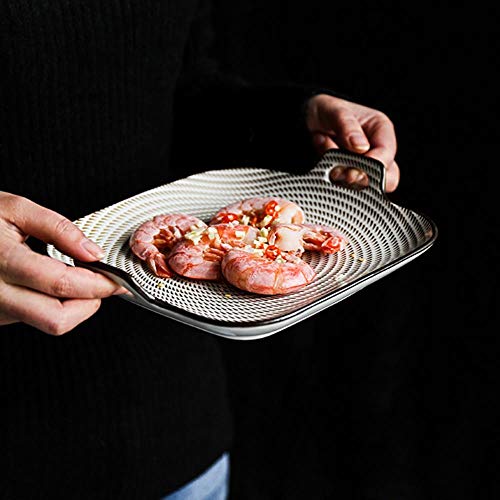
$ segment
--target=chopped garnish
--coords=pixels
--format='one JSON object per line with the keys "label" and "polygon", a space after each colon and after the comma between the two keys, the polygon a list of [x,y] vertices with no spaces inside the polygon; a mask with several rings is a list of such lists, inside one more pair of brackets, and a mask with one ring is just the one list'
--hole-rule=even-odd
{"label": "chopped garnish", "polygon": [[267,203],[264,209],[265,213],[269,216],[274,217],[276,214],[280,209],[279,205],[278,205],[277,201],[273,200],[271,200],[271,201]]}
{"label": "chopped garnish", "polygon": [[189,240],[193,242],[196,246],[199,243],[205,232],[205,229],[201,228],[196,228],[196,229],[186,233],[184,236],[184,238]]}
{"label": "chopped garnish", "polygon": [[274,218],[270,215],[266,215],[262,220],[260,224],[258,225],[261,227],[265,227],[271,223],[273,219]]}
{"label": "chopped garnish", "polygon": [[350,257],[359,261],[359,262],[363,262],[364,260],[364,258],[360,257],[358,257],[354,254],[356,253],[353,253],[349,254]]}
{"label": "chopped garnish", "polygon": [[226,214],[221,214],[219,217],[220,222],[225,223],[233,222],[234,221],[238,221],[238,215],[233,213],[224,213]]}
{"label": "chopped garnish", "polygon": [[218,232],[216,228],[212,227],[208,227],[207,229],[207,233],[210,240],[212,241],[218,236]]}
{"label": "chopped garnish", "polygon": [[268,245],[265,251],[265,256],[271,259],[276,259],[281,254],[281,250],[277,247],[273,245]]}

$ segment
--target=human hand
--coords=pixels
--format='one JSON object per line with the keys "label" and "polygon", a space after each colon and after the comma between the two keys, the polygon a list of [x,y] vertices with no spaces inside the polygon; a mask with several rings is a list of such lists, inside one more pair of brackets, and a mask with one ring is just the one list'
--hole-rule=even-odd
{"label": "human hand", "polygon": [[104,252],[67,219],[55,212],[34,203],[25,198],[0,191],[0,326],[16,322],[24,322],[49,334],[60,335],[69,331],[95,313],[100,305],[100,299],[114,294],[125,293],[126,290],[102,275],[80,268],[73,267],[51,258],[32,251],[25,242],[30,235],[47,243],[52,243],[65,254],[83,261],[95,261],[103,257]]}
{"label": "human hand", "polygon": [[[392,192],[397,188],[399,181],[399,168],[395,160],[397,145],[393,123],[385,114],[377,110],[336,97],[325,94],[319,94],[309,99],[306,109],[306,124],[312,135],[313,143],[318,153],[322,154],[332,148],[343,148],[381,161],[386,169],[386,192]],[[333,179],[351,184],[367,184],[368,180],[366,174],[355,168],[338,168],[332,172]]]}

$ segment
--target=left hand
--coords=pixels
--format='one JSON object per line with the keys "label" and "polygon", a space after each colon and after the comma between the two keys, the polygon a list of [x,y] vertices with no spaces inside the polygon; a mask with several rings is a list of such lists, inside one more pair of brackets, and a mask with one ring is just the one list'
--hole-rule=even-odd
{"label": "left hand", "polygon": [[[377,110],[336,97],[325,94],[319,94],[308,100],[306,111],[306,124],[312,135],[312,139],[318,153],[322,154],[329,149],[342,147],[353,152],[364,154],[382,162],[386,169],[386,192],[392,192],[397,188],[399,181],[399,168],[395,160],[397,145],[393,123],[385,114]],[[351,168],[343,171],[334,172],[335,180],[345,181],[349,184],[363,183],[367,176],[356,169]]]}

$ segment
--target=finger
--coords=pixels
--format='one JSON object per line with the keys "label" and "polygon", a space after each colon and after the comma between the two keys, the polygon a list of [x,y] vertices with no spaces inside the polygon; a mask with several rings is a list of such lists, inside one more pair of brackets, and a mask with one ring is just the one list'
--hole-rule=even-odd
{"label": "finger", "polygon": [[104,276],[86,269],[68,266],[61,262],[46,256],[38,254],[21,245],[15,245],[12,250],[6,252],[7,260],[0,260],[0,274],[5,282],[33,289],[55,297],[68,298],[101,298],[125,291],[122,287]]}
{"label": "finger", "polygon": [[316,150],[320,155],[324,154],[327,150],[332,149],[337,149],[339,148],[337,144],[330,136],[320,133],[314,133],[312,136],[313,143]]}
{"label": "finger", "polygon": [[367,174],[363,171],[359,169],[353,167],[349,167],[341,165],[338,165],[332,169],[329,175],[331,180],[338,184],[354,189],[363,189],[369,186],[369,180]]}
{"label": "finger", "polygon": [[396,162],[392,161],[389,165],[385,167],[385,192],[394,192],[399,184],[400,176],[400,170]]}
{"label": "finger", "polygon": [[385,188],[387,192],[391,192],[395,191],[399,183],[400,177],[400,170],[396,162],[394,161],[387,167],[386,174],[386,184]]}
{"label": "finger", "polygon": [[68,219],[53,211],[22,197],[14,197],[1,203],[8,203],[10,209],[6,210],[9,221],[16,226],[26,234],[31,235],[47,243],[52,244],[65,254],[83,261],[91,261],[103,258],[105,254],[101,248],[85,236],[83,232]]}
{"label": "finger", "polygon": [[342,107],[334,107],[328,109],[329,120],[338,140],[345,148],[358,153],[364,153],[368,151],[370,147],[370,143],[361,125],[353,113],[349,109]]}
{"label": "finger", "polygon": [[384,115],[381,117],[367,125],[366,130],[370,139],[371,149],[366,155],[382,162],[387,167],[393,163],[397,149],[397,143],[393,123]]}
{"label": "finger", "polygon": [[6,316],[28,324],[44,332],[53,335],[61,335],[68,332],[94,314],[99,308],[101,301],[97,299],[71,299],[62,301],[35,291],[20,287],[8,285],[8,293],[4,294],[5,299],[2,314]]}
{"label": "finger", "polygon": [[18,320],[0,312],[0,326],[3,326],[14,323],[19,322]]}

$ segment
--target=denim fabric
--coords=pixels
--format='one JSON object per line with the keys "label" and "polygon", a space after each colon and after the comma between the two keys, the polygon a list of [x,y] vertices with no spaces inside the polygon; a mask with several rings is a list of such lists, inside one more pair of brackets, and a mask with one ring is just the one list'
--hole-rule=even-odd
{"label": "denim fabric", "polygon": [[226,500],[228,497],[230,468],[229,463],[229,454],[225,453],[212,465],[203,473],[184,486],[163,498],[160,500]]}

